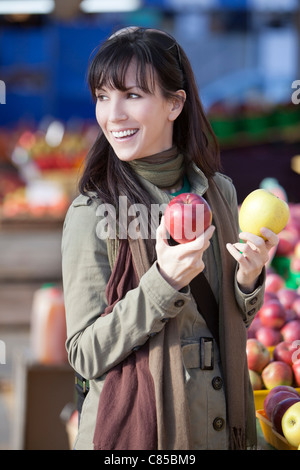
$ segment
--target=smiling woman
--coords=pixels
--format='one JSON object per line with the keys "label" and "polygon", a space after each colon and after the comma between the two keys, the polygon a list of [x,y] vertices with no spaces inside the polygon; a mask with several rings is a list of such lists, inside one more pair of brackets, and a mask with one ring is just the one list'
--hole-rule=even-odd
{"label": "smiling woman", "polygon": [[[104,42],[94,56],[89,68],[89,85],[96,104],[96,117],[100,128],[98,137],[87,156],[80,186],[81,195],[73,201],[65,220],[62,245],[64,294],[68,335],[66,344],[71,365],[80,376],[79,384],[89,383],[88,397],[84,400],[75,448],[103,450],[158,450],[243,449],[255,447],[256,437],[255,409],[246,356],[246,329],[263,303],[264,264],[269,248],[277,243],[277,236],[269,230],[265,239],[251,234],[243,233],[246,248],[243,257],[236,248],[239,239],[237,198],[232,181],[221,173],[218,144],[203,110],[193,72],[187,56],[175,39],[163,31],[133,27],[121,30]],[[162,212],[176,194],[194,193],[208,201],[213,217],[212,224],[193,240],[183,244],[171,242]]]}

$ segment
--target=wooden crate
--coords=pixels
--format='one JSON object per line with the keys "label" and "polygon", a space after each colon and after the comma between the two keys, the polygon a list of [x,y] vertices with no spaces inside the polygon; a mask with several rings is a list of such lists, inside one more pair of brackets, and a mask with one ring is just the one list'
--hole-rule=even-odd
{"label": "wooden crate", "polygon": [[61,412],[67,403],[71,403],[75,401],[74,372],[68,364],[56,365],[44,365],[36,363],[30,359],[30,354],[23,353],[16,356],[15,379],[15,413],[13,425],[13,437],[12,448],[15,450],[69,450],[69,442],[65,424],[60,417]]}

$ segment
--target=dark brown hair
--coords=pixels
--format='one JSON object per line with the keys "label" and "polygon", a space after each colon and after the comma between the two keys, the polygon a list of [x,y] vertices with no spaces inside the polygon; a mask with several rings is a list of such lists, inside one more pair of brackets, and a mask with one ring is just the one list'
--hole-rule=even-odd
{"label": "dark brown hair", "polygon": [[[92,59],[88,72],[88,82],[92,95],[95,100],[95,90],[104,86],[109,86],[121,90],[125,90],[125,78],[128,67],[134,58],[137,64],[137,85],[147,92],[152,93],[156,79],[164,97],[168,98],[173,96],[177,90],[183,89],[186,93],[186,99],[182,112],[174,123],[173,142],[181,153],[185,156],[186,162],[193,161],[205,174],[209,178],[220,169],[219,149],[217,141],[209,122],[205,115],[199,96],[196,81],[189,61],[184,51],[172,36],[160,30],[139,28],[128,28],[112,36],[102,44]],[[141,203],[149,205],[149,197],[133,173],[128,163],[120,160],[116,155],[101,130],[86,159],[84,171],[79,184],[80,192],[84,194],[89,191],[95,191],[102,201],[112,204],[117,208],[119,194],[126,195],[130,204]],[[146,66],[150,66],[150,79],[145,73]]]}

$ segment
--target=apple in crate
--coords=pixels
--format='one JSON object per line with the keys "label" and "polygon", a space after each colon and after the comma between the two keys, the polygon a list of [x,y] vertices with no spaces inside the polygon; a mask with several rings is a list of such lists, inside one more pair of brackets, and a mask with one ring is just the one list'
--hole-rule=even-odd
{"label": "apple in crate", "polygon": [[282,418],[282,428],[283,434],[289,443],[291,445],[297,448],[300,443],[300,401],[290,406],[285,413]]}
{"label": "apple in crate", "polygon": [[279,239],[279,243],[278,243],[276,252],[277,256],[291,256],[293,253],[294,249],[298,236],[298,234],[294,231],[289,230],[291,229],[286,228],[278,235]]}
{"label": "apple in crate", "polygon": [[269,347],[277,345],[278,343],[282,341],[282,336],[280,332],[280,331],[270,327],[265,326],[261,326],[256,332],[255,337],[266,346]]}
{"label": "apple in crate", "polygon": [[300,402],[300,395],[297,399],[297,397],[288,397],[277,403],[277,404],[273,410],[271,418],[272,425],[275,430],[276,431],[280,434],[283,435],[282,424],[282,419],[285,413],[290,407],[296,403]]}
{"label": "apple in crate", "polygon": [[[293,342],[287,341],[283,341],[281,342],[275,346],[273,353],[273,359],[276,361],[282,361],[290,365],[291,367],[293,364],[294,358],[294,354],[297,350],[298,349],[297,345]],[[300,345],[300,341],[299,339],[299,343]]]}
{"label": "apple in crate", "polygon": [[285,283],[284,279],[278,274],[276,273],[268,273],[266,277],[265,286],[265,290],[268,294],[269,292],[273,293],[277,293],[280,289],[284,287]]}
{"label": "apple in crate", "polygon": [[295,310],[295,312],[299,318],[300,320],[300,296],[298,292],[296,291],[298,295],[297,299],[295,299],[294,303],[293,301],[292,308],[294,312]]}
{"label": "apple in crate", "polygon": [[296,319],[298,320],[293,320],[287,323],[282,327],[280,331],[284,340],[287,341],[291,342],[295,341],[300,340],[300,319]]}
{"label": "apple in crate", "polygon": [[281,303],[285,309],[287,309],[292,308],[293,303],[299,296],[296,290],[289,288],[281,288],[277,293],[278,298]]}
{"label": "apple in crate", "polygon": [[294,390],[296,393],[286,390],[277,391],[277,393],[273,394],[268,401],[264,407],[267,416],[271,421],[273,412],[278,403],[279,403],[288,398],[292,397],[297,399],[300,400],[300,396],[297,393],[295,389]]}
{"label": "apple in crate", "polygon": [[268,301],[264,303],[259,311],[259,317],[261,322],[263,326],[265,326],[278,329],[282,328],[285,323],[286,319],[286,313],[284,308],[280,301],[274,299]]}
{"label": "apple in crate", "polygon": [[288,392],[293,396],[299,397],[299,395],[295,388],[291,386],[282,385],[276,386],[269,391],[264,401],[263,407],[265,412],[268,417],[272,415],[270,410],[269,403],[273,396],[281,391]]}
{"label": "apple in crate", "polygon": [[240,227],[243,232],[249,232],[257,235],[262,236],[260,229],[264,227],[268,228],[277,234],[283,230],[287,224],[289,219],[289,207],[287,203],[270,192],[264,189],[256,189],[249,194],[242,203],[239,213],[239,221]]}
{"label": "apple in crate", "polygon": [[299,340],[298,347],[298,355],[296,352],[295,355],[296,359],[298,356],[299,359],[297,359],[293,362],[292,369],[294,374],[295,382],[297,387],[300,387],[300,358],[299,358],[300,354],[300,342]]}
{"label": "apple in crate", "polygon": [[270,353],[268,349],[259,341],[255,338],[251,338],[247,340],[246,349],[248,368],[253,371],[260,373],[264,368],[270,361]]}
{"label": "apple in crate", "polygon": [[261,377],[259,373],[254,371],[255,370],[249,370],[249,376],[253,391],[254,390],[261,390],[263,387],[263,383]]}
{"label": "apple in crate", "polygon": [[169,233],[174,240],[179,243],[187,243],[193,240],[203,233],[212,223],[212,212],[209,205],[206,200],[199,195],[192,193],[183,193],[173,198],[169,203],[164,214],[166,227]]}
{"label": "apple in crate", "polygon": [[273,388],[278,385],[287,385],[292,386],[293,380],[293,375],[292,368],[287,364],[281,361],[273,361],[266,366],[262,372],[262,379],[265,386],[269,390]]}

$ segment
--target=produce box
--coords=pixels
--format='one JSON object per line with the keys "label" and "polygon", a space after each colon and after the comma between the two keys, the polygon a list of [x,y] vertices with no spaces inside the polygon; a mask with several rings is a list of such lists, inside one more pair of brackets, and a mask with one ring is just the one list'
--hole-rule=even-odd
{"label": "produce box", "polygon": [[286,439],[281,435],[272,429],[272,425],[271,421],[267,418],[264,409],[256,410],[256,416],[259,420],[260,424],[264,437],[265,441],[278,450],[297,450],[297,448],[290,445]]}
{"label": "produce box", "polygon": [[[263,389],[265,390],[254,390],[254,391],[255,409],[256,411],[264,409],[263,408],[264,401],[270,390]],[[300,396],[300,388],[295,388],[295,389],[299,394]]]}

